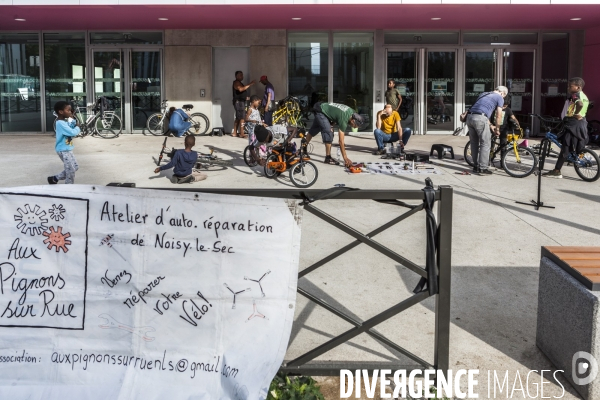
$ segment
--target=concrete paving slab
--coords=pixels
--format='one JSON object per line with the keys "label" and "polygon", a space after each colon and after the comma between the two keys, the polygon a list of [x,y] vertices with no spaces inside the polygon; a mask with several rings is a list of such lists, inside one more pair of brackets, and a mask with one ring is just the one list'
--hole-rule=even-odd
{"label": "concrete paving slab", "polygon": [[[412,137],[407,149],[428,152],[433,142],[452,145],[457,159],[431,160],[443,173],[431,177],[435,185],[451,185],[454,192],[452,266],[451,344],[450,357],[452,368],[480,369],[479,398],[487,398],[487,371],[509,372],[511,386],[517,371],[524,380],[528,373],[539,382],[541,369],[553,369],[548,359],[535,347],[538,275],[541,245],[600,245],[600,182],[588,183],[580,181],[571,167],[564,166],[562,180],[544,178],[541,200],[557,208],[537,210],[514,202],[535,199],[537,179],[534,175],[519,180],[499,171],[488,177],[456,174],[469,168],[462,159],[466,137],[429,135]],[[358,318],[366,319],[409,296],[419,278],[415,274],[365,246],[361,245],[300,280],[299,284],[336,303]],[[80,166],[75,183],[103,185],[113,182],[134,182],[138,187],[171,188],[170,172],[153,173],[163,138],[138,135],[125,135],[113,140],[90,138],[76,140],[75,154]],[[60,172],[62,164],[54,152],[52,136],[21,135],[1,137],[0,156],[3,161],[2,187],[46,184],[46,176]],[[247,140],[225,137],[197,137],[197,150],[214,147],[224,159],[233,159],[233,168],[208,172],[208,179],[183,187],[230,188],[293,188],[287,179],[270,180],[263,177],[260,168],[249,169],[240,158]],[[296,320],[286,359],[291,359],[349,329],[351,325],[298,296]],[[378,331],[431,362],[433,354],[433,301],[429,299],[377,327]],[[325,149],[319,138],[315,138],[313,159],[319,169],[319,178],[314,188],[329,188],[336,184],[365,189],[423,189],[425,175],[392,176],[345,173],[342,168],[322,164]],[[364,233],[406,210],[369,201],[324,201],[317,206]],[[352,242],[352,238],[305,212],[300,265],[304,268],[342,246]],[[425,219],[421,212],[374,238],[420,265],[424,264]],[[386,361],[398,355],[364,334],[323,355],[318,359],[342,361],[357,358],[368,361]],[[346,139],[352,161],[380,161],[379,157],[370,154],[376,144],[371,136],[351,136]],[[566,392],[563,399],[578,398],[571,386],[558,374],[559,382],[544,384],[544,396],[561,396],[563,385]],[[183,139],[170,138],[169,145],[182,148]],[[545,372],[543,380],[548,381],[552,375]]]}

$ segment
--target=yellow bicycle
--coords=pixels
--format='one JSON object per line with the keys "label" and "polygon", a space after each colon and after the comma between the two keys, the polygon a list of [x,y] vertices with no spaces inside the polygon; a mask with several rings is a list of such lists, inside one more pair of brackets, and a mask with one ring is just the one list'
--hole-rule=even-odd
{"label": "yellow bicycle", "polygon": [[[498,137],[492,136],[492,143],[490,151],[490,164],[493,165],[496,155],[501,154],[500,162],[502,167],[507,174],[513,177],[521,178],[526,177],[533,173],[538,164],[538,160],[535,151],[519,142],[523,137],[523,130],[519,128],[517,133],[512,133],[507,135],[507,145],[501,146]],[[470,140],[465,146],[464,153],[464,157],[466,161],[470,166],[475,166],[471,154]]]}
{"label": "yellow bicycle", "polygon": [[289,96],[279,102],[279,107],[277,111],[273,113],[273,124],[279,125],[299,127],[305,127],[305,122],[302,116],[302,111],[300,102],[297,98],[292,96]]}

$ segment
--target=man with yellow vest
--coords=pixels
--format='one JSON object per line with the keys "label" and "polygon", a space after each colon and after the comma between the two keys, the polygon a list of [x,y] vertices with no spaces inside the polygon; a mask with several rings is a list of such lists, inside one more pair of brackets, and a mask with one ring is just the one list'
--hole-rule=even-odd
{"label": "man with yellow vest", "polygon": [[561,169],[571,153],[574,160],[577,156],[584,148],[590,139],[587,130],[587,122],[585,118],[589,104],[589,100],[582,90],[585,83],[582,78],[577,77],[569,79],[568,84],[569,96],[566,101],[561,117],[563,118],[565,131],[558,139],[562,143],[561,151],[559,155],[554,169],[541,175],[547,177],[562,178]]}

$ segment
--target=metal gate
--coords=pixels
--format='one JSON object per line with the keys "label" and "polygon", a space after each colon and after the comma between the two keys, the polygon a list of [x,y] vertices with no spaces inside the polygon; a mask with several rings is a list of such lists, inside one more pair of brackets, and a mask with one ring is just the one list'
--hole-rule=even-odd
{"label": "metal gate", "polygon": [[[354,241],[299,272],[299,279],[359,245],[366,245],[395,261],[420,276],[421,280],[410,297],[365,320],[359,320],[332,306],[322,299],[299,287],[298,293],[335,315],[353,325],[354,327],[294,359],[283,364],[279,371],[289,373],[316,376],[339,375],[340,369],[365,369],[371,371],[375,369],[407,370],[422,369],[449,370],[450,293],[451,289],[451,248],[453,193],[451,186],[440,186],[435,190],[431,181],[428,177],[423,190],[368,190],[339,187],[325,190],[317,189],[302,190],[290,189],[175,189],[183,191],[247,196],[270,197],[301,200],[305,210],[353,237]],[[372,328],[432,296],[435,296],[435,320],[434,359],[432,363],[424,360],[377,332]],[[366,233],[360,232],[316,207],[320,202],[334,200],[369,200],[398,206],[408,210],[376,229]],[[427,249],[425,269],[374,240],[373,237],[419,212],[426,213]],[[358,360],[350,362],[313,362],[315,358],[361,334],[366,333],[385,346],[398,352],[414,362],[410,365],[402,365],[402,361],[392,362],[366,362]],[[437,219],[433,212],[434,205],[437,205]],[[403,201],[418,201],[415,205]]]}

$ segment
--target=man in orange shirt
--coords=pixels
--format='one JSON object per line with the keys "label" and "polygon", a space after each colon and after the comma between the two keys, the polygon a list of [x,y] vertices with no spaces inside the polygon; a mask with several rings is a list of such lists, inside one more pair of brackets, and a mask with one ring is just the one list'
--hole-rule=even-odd
{"label": "man in orange shirt", "polygon": [[408,127],[403,133],[400,123],[401,119],[397,111],[394,111],[391,104],[386,104],[383,110],[378,112],[376,126],[374,133],[378,149],[372,153],[378,155],[385,154],[385,143],[399,141],[399,132],[402,132],[402,140],[399,145],[403,147],[407,144],[412,132]]}

